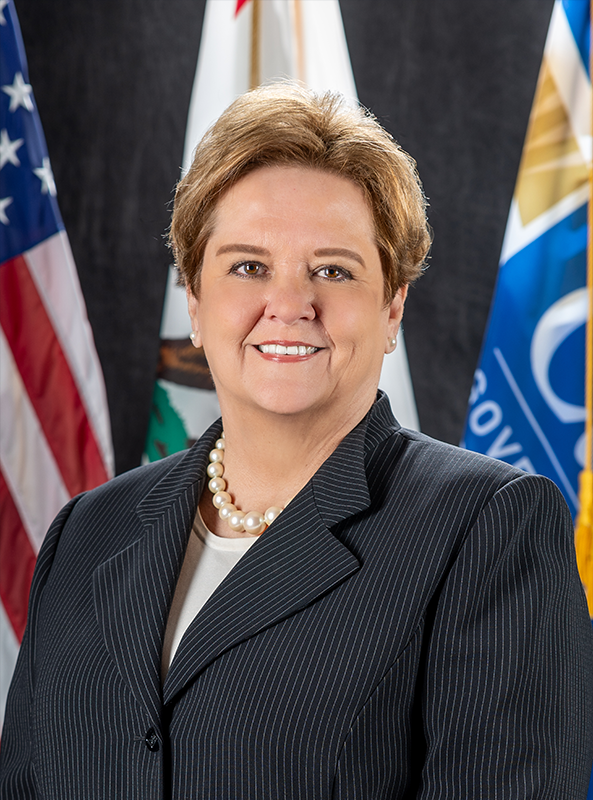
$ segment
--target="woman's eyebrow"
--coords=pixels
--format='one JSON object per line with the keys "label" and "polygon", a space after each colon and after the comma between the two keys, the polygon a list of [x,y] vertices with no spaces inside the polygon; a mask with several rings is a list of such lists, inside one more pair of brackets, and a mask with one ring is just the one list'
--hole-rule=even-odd
{"label": "woman's eyebrow", "polygon": [[266,249],[258,246],[238,243],[233,243],[221,246],[216,253],[216,256],[227,253],[245,253],[263,256],[269,256],[270,252]]}
{"label": "woman's eyebrow", "polygon": [[314,254],[319,257],[338,256],[346,257],[359,263],[364,267],[365,265],[363,258],[356,252],[345,248],[322,248],[314,251]]}

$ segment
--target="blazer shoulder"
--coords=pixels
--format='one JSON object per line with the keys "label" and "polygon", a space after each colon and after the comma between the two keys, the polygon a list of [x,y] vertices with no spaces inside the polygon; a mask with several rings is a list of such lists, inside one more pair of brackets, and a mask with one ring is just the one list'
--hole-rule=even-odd
{"label": "blazer shoulder", "polygon": [[536,487],[541,481],[550,483],[547,492],[560,493],[555,484],[542,476],[536,476],[505,462],[433,438],[425,434],[400,426],[393,416],[386,397],[381,393],[372,410],[366,432],[366,463],[378,465],[402,485],[419,490],[420,497],[433,492],[445,493],[449,490],[455,491],[461,487],[479,489],[485,500],[500,488],[519,479],[527,479],[527,485]]}
{"label": "blazer shoulder", "polygon": [[453,478],[476,476],[490,477],[503,483],[528,475],[525,471],[494,458],[462,448],[458,446],[440,441],[413,430],[401,428],[394,434],[405,441],[405,457],[412,459],[424,465],[429,472],[441,472],[445,471]]}
{"label": "blazer shoulder", "polygon": [[125,497],[131,507],[138,502],[159,483],[182,461],[189,451],[180,451],[160,460],[134,468],[113,478],[105,483],[85,493],[77,505],[77,511],[85,511],[92,507],[100,506],[106,503],[117,502],[119,498]]}
{"label": "blazer shoulder", "polygon": [[106,555],[113,548],[117,549],[125,546],[135,539],[142,535],[142,520],[137,512],[143,500],[160,484],[166,483],[169,475],[177,470],[189,451],[181,451],[163,459],[134,469],[115,477],[100,486],[77,497],[60,533],[60,550],[71,547],[73,553],[86,546],[87,539],[98,536],[105,546]]}
{"label": "blazer shoulder", "polygon": [[432,514],[440,513],[445,508],[456,516],[463,511],[464,521],[463,528],[468,531],[480,512],[499,492],[504,491],[504,496],[520,498],[522,503],[534,501],[540,497],[563,509],[563,513],[568,513],[565,502],[558,487],[546,477],[531,474],[499,460],[433,439],[423,434],[407,429],[401,428],[395,432],[374,453],[375,469],[387,474],[394,494],[405,490],[407,498],[415,498],[423,509],[429,509]]}

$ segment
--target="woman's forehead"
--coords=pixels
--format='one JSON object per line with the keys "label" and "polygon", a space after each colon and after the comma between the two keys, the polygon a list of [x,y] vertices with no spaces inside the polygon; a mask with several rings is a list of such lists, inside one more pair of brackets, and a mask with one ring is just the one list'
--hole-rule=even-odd
{"label": "woman's forehead", "polygon": [[233,184],[218,201],[213,218],[213,235],[222,228],[240,228],[244,226],[280,224],[284,222],[296,230],[299,224],[319,225],[344,221],[345,228],[363,229],[374,238],[374,222],[372,212],[361,187],[350,179],[332,172],[296,164],[267,166],[257,168]]}

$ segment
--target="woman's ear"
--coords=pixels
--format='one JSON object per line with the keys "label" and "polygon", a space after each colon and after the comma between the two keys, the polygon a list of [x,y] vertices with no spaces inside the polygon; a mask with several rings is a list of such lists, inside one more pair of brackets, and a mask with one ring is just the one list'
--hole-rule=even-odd
{"label": "woman's ear", "polygon": [[407,283],[399,289],[390,304],[389,309],[388,326],[387,330],[388,334],[388,339],[385,350],[386,354],[393,352],[397,345],[397,337],[403,314],[405,302],[407,295],[409,286]]}
{"label": "woman's ear", "polygon": [[198,348],[202,346],[202,342],[199,329],[198,312],[199,303],[197,298],[189,285],[186,288],[186,294],[188,305],[188,311],[191,322],[192,332],[190,338],[194,347]]}

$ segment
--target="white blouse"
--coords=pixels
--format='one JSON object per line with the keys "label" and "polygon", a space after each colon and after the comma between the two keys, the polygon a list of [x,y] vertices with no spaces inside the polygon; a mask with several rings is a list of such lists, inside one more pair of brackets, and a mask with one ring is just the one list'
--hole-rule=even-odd
{"label": "white blouse", "polygon": [[219,585],[241,558],[257,540],[258,536],[243,536],[239,538],[220,537],[206,528],[198,508],[168,618],[164,639],[161,666],[161,676],[164,681],[176,651],[184,633],[200,610]]}

